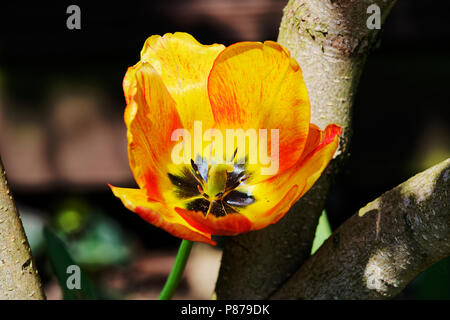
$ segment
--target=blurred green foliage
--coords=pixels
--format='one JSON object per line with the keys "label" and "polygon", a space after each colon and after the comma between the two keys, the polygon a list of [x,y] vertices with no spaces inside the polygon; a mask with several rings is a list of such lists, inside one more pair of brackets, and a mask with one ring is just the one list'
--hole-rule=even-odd
{"label": "blurred green foliage", "polygon": [[312,255],[318,250],[323,243],[332,233],[332,232],[328,218],[325,210],[324,209],[319,219],[318,224],[316,230],[315,237],[312,245],[311,254]]}
{"label": "blurred green foliage", "polygon": [[93,286],[86,276],[85,272],[81,270],[80,275],[80,289],[69,289],[67,283],[68,279],[71,275],[68,271],[69,266],[73,266],[75,265],[79,267],[77,263],[72,258],[68,252],[62,240],[58,238],[54,232],[45,227],[43,231],[46,244],[47,250],[53,270],[56,276],[63,293],[64,300],[96,299],[97,296]]}
{"label": "blurred green foliage", "polygon": [[82,199],[78,198],[73,198],[65,201],[61,204],[53,222],[56,232],[66,244],[69,251],[73,256],[75,260],[86,267],[93,268],[99,268],[122,263],[128,261],[131,255],[131,250],[127,238],[118,224],[112,219]]}

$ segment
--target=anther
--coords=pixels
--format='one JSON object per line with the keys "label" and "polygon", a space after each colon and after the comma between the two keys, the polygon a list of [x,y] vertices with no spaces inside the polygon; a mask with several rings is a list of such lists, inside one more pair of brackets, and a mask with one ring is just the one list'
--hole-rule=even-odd
{"label": "anther", "polygon": [[198,167],[193,160],[194,159],[189,160],[191,161],[191,165],[195,172],[198,173],[199,173],[198,168]]}
{"label": "anther", "polygon": [[224,194],[222,191],[218,193],[215,195],[215,197],[220,199],[223,195]]}
{"label": "anther", "polygon": [[234,152],[233,156],[231,160],[232,161],[235,159],[238,149],[237,147]]}

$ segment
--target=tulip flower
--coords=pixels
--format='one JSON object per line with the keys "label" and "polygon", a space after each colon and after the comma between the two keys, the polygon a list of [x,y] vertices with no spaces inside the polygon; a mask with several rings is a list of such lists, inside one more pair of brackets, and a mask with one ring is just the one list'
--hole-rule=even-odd
{"label": "tulip flower", "polygon": [[[127,104],[124,117],[127,129],[129,164],[139,188],[124,188],[109,186],[126,207],[150,223],[165,230],[175,236],[188,240],[216,244],[211,235],[234,235],[263,228],[280,220],[297,200],[307,192],[319,177],[336,151],[341,128],[333,123],[322,130],[310,122],[310,105],[300,66],[284,47],[275,42],[240,42],[226,47],[220,44],[202,45],[187,33],[175,33],[162,36],[155,35],[148,38],[141,52],[141,60],[127,71],[123,83],[123,87]],[[232,154],[224,152],[224,164],[213,156],[227,150],[228,144],[212,143],[210,148],[196,148],[189,139],[182,142],[175,132],[194,132],[200,122],[204,134],[210,128],[224,133],[228,130],[255,130],[276,163],[275,172],[268,174],[262,173],[267,163],[250,163],[251,152],[237,147]],[[176,149],[188,160],[181,163],[173,160]],[[256,146],[261,150],[263,143]]]}

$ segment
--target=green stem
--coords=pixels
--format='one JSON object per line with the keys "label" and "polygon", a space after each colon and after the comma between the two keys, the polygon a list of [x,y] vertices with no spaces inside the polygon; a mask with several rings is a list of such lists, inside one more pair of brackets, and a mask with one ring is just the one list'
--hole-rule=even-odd
{"label": "green stem", "polygon": [[188,259],[192,248],[193,242],[188,240],[182,240],[173,266],[170,274],[159,296],[159,300],[167,300],[171,299],[177,287],[182,276]]}

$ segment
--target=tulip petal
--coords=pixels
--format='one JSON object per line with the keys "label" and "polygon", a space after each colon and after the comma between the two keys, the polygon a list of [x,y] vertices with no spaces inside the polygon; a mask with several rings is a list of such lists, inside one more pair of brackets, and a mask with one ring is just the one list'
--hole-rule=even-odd
{"label": "tulip petal", "polygon": [[339,126],[334,125],[330,125],[322,132],[316,125],[311,125],[308,140],[306,144],[305,153],[293,167],[284,173],[258,184],[254,185],[251,191],[255,199],[254,203],[239,211],[248,218],[252,223],[252,230],[260,229],[276,222],[281,219],[294,203],[309,190],[319,177],[332,158],[337,148],[339,136],[342,130]]}
{"label": "tulip petal", "polygon": [[202,120],[205,128],[210,128],[213,124],[211,109],[207,93],[207,79],[214,61],[217,56],[225,47],[219,44],[205,45],[200,44],[195,38],[186,33],[177,32],[173,34],[167,33],[162,37],[158,35],[151,36],[147,39],[141,52],[141,61],[150,63],[161,77],[171,96],[176,102],[176,106],[184,127],[190,130],[195,120]]}
{"label": "tulip petal", "polygon": [[162,200],[162,191],[171,185],[167,175],[167,165],[171,160],[171,151],[176,142],[171,140],[172,131],[182,127],[174,102],[161,79],[152,66],[146,63],[141,63],[129,69],[124,81],[124,88],[128,103],[125,112],[125,121],[127,128],[129,162],[136,181],[141,188],[145,189],[152,200]]}
{"label": "tulip petal", "polygon": [[302,153],[308,135],[310,115],[309,99],[302,76],[302,71],[297,63],[281,45],[271,41],[261,42],[242,42],[229,46],[218,55],[211,70],[208,82],[208,92],[214,118],[220,128],[264,129],[268,129],[268,150],[271,150],[270,129],[279,129],[279,151],[277,155],[279,159],[279,167],[277,173],[281,173],[296,163]]}
{"label": "tulip petal", "polygon": [[206,233],[198,230],[189,224],[171,208],[160,202],[149,200],[147,194],[142,189],[135,189],[114,187],[110,185],[110,187],[116,197],[120,198],[126,208],[138,214],[142,218],[148,222],[167,231],[168,232],[173,235],[187,240],[205,242],[213,245],[217,244],[211,238],[211,234]]}
{"label": "tulip petal", "polygon": [[248,232],[251,228],[252,224],[248,218],[238,213],[231,213],[221,217],[217,217],[212,214],[209,214],[205,217],[203,212],[199,211],[193,211],[177,207],[175,207],[176,212],[190,224],[199,230],[216,235],[225,235],[230,236]]}

